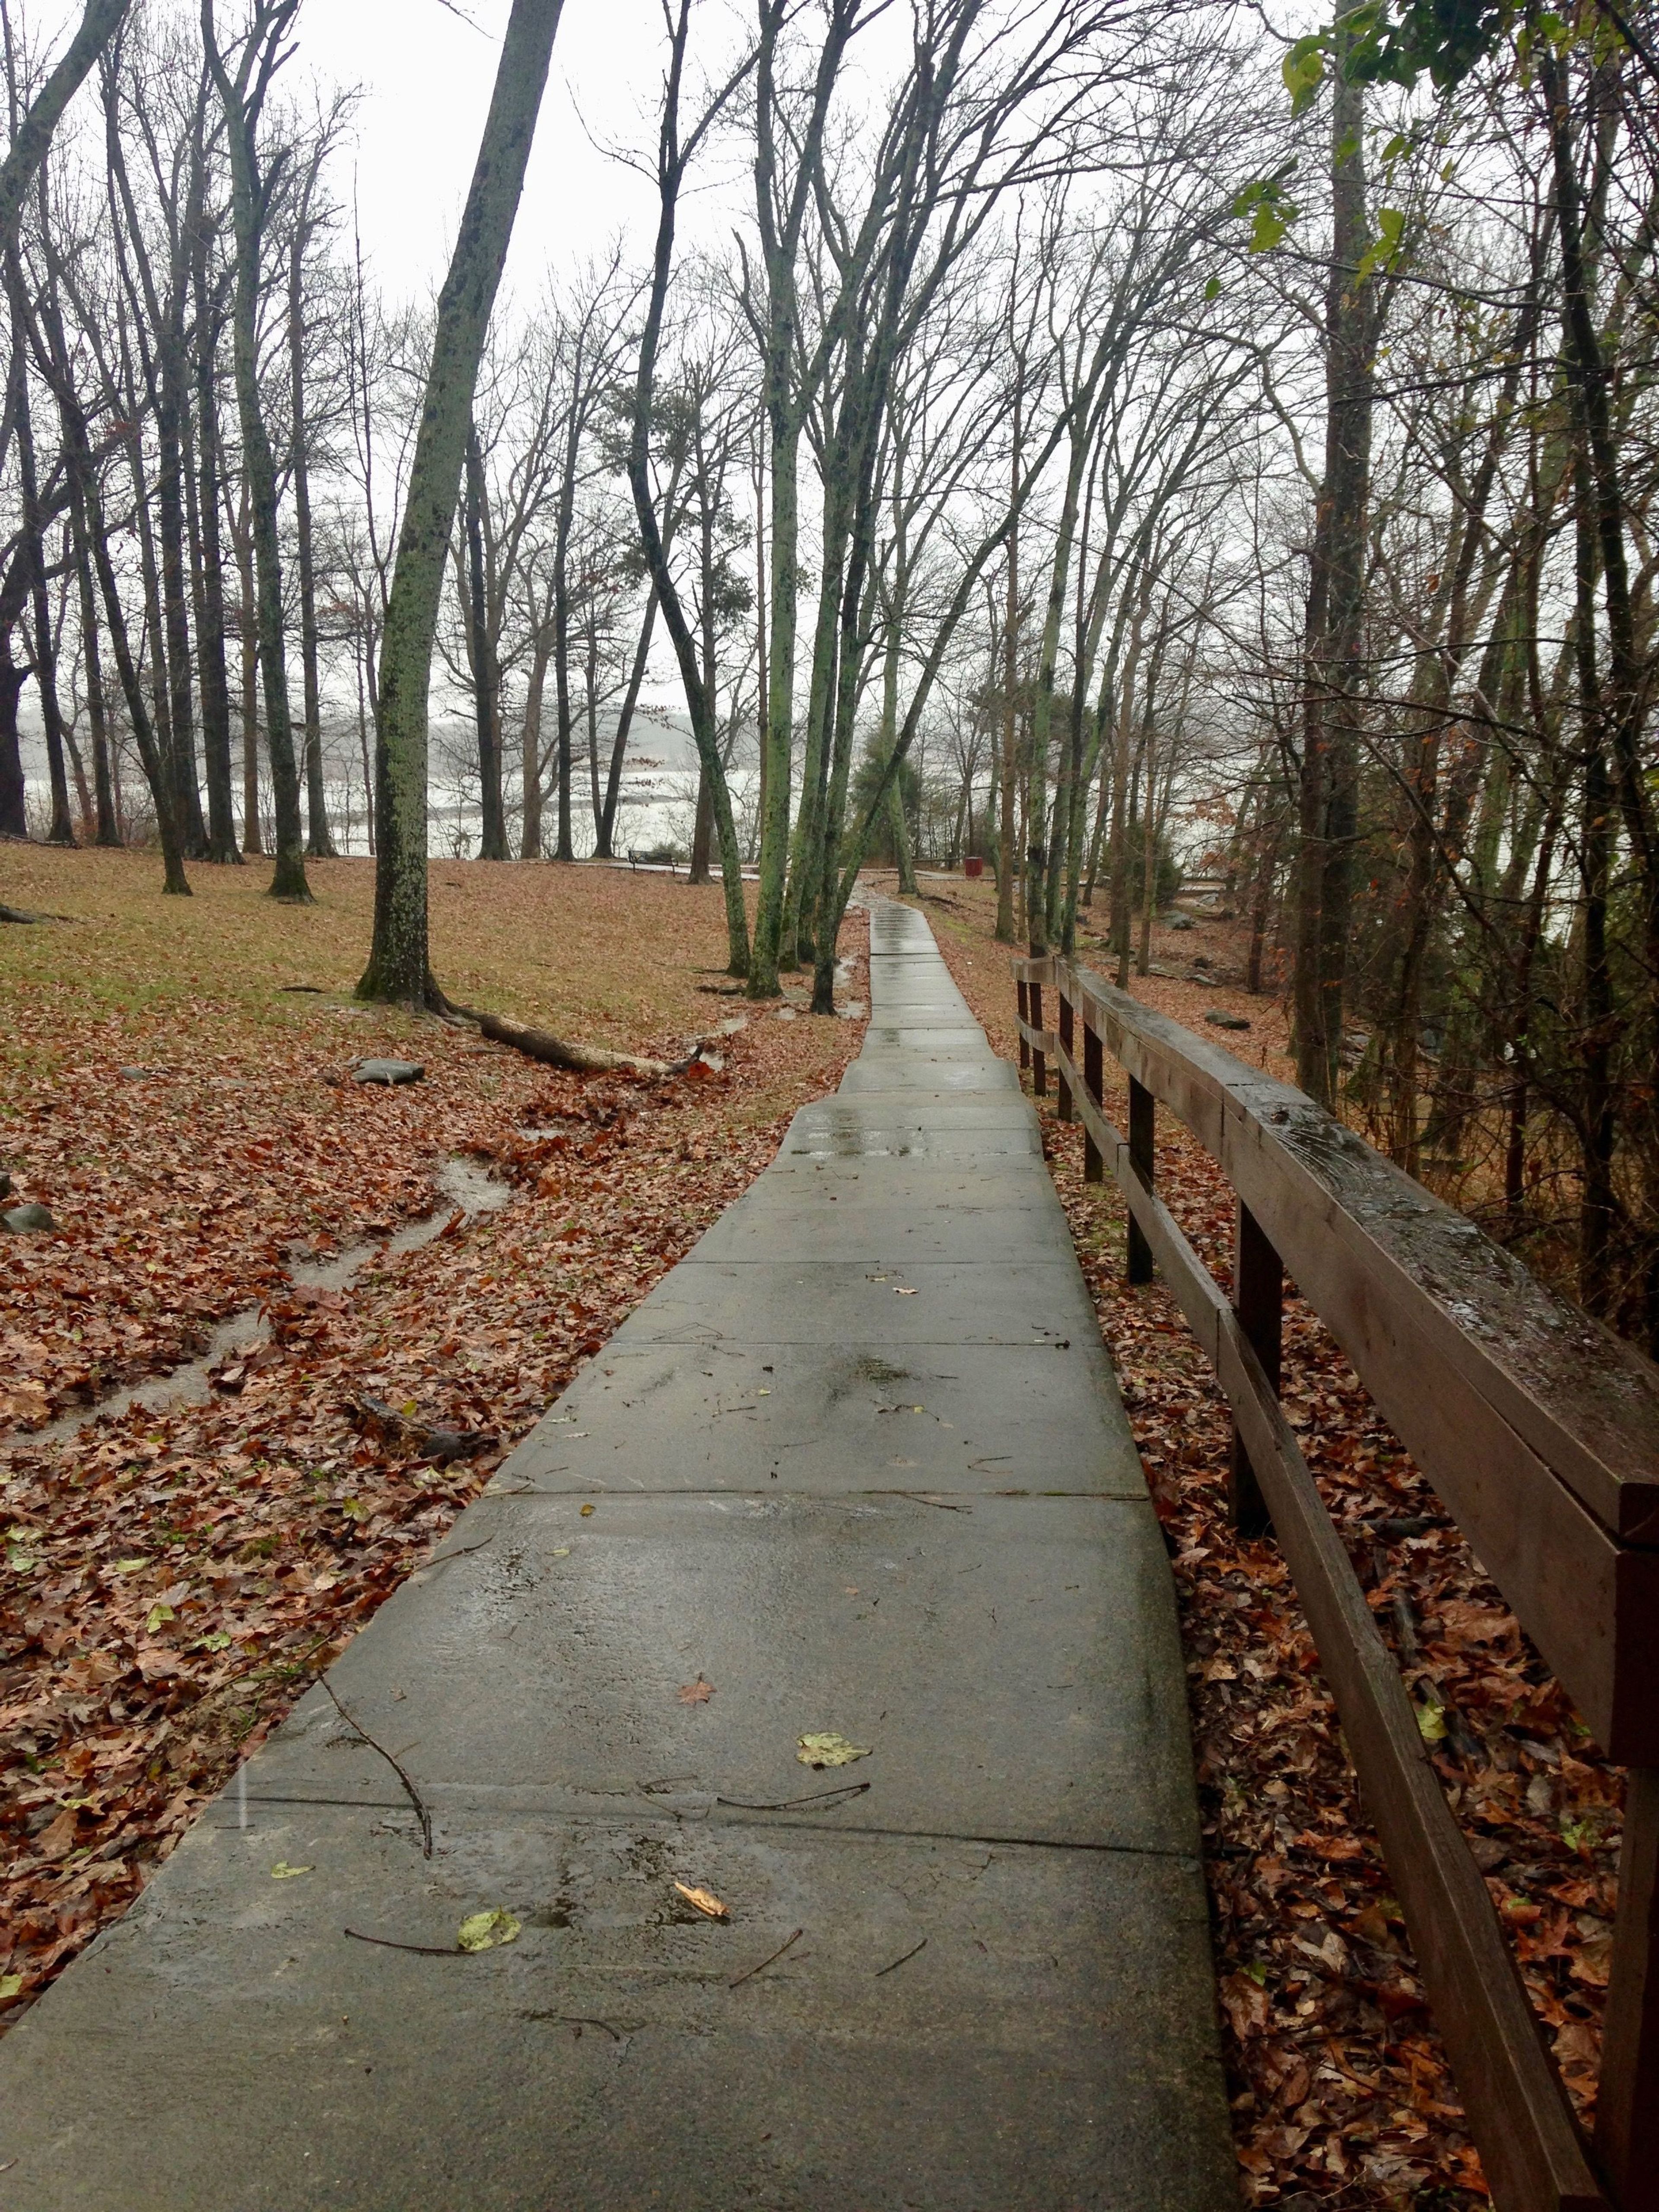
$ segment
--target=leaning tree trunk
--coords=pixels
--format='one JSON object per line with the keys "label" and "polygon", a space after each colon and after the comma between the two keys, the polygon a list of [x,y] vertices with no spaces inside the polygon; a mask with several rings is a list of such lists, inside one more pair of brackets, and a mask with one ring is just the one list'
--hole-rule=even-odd
{"label": "leaning tree trunk", "polygon": [[374,939],[368,964],[357,988],[360,997],[427,1006],[439,997],[429,968],[427,879],[428,707],[433,645],[481,355],[514,225],[563,0],[514,0],[489,109],[450,269],[439,300],[433,353],[398,544],[380,654],[376,773],[377,866]]}
{"label": "leaning tree trunk", "polygon": [[14,235],[24,198],[45,158],[55,128],[65,107],[128,14],[132,0],[88,0],[76,34],[17,127],[0,168],[0,239]]}

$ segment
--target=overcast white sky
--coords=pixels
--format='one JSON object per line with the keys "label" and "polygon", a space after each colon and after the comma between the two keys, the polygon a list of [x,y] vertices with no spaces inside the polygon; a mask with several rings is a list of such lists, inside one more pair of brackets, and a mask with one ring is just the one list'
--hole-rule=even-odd
{"label": "overcast white sky", "polygon": [[[437,0],[303,0],[296,23],[298,51],[283,82],[293,96],[303,96],[307,79],[362,88],[354,139],[335,172],[337,190],[348,195],[354,171],[364,244],[386,289],[397,296],[426,290],[441,283],[486,112],[510,0],[458,0],[471,24]],[[507,274],[507,285],[520,295],[535,292],[548,263],[566,267],[602,246],[624,226],[643,240],[655,212],[649,181],[598,150],[592,141],[647,147],[653,137],[663,39],[660,0],[566,0]],[[57,52],[83,0],[27,0],[21,12],[33,41]],[[242,0],[218,0],[223,33],[242,20]],[[95,114],[94,94],[82,88],[78,121]],[[194,16],[199,0],[153,0]]]}
{"label": "overcast white sky", "polygon": [[[463,0],[477,30],[434,0],[304,0],[298,22],[300,52],[291,70],[362,88],[355,151],[337,172],[343,185],[348,164],[354,167],[364,240],[386,289],[401,295],[441,281],[487,109],[510,0]],[[638,143],[647,131],[658,79],[662,17],[658,0],[566,0],[507,279],[518,293],[534,291],[549,261],[563,265],[603,246],[621,225],[640,229],[653,213],[648,182],[599,151],[589,141]]]}

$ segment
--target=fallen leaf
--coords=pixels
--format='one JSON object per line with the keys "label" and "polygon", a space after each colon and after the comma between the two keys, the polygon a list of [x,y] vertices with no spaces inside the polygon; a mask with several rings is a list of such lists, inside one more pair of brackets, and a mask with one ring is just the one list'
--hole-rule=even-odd
{"label": "fallen leaf", "polygon": [[586,1517],[592,1516],[596,1510],[592,1503],[585,1503],[580,1509],[580,1517]]}
{"label": "fallen leaf", "polygon": [[[438,1065],[422,1095],[341,1090],[341,1038],[368,1010],[283,1002],[306,1018],[280,1026],[237,1012],[243,981],[268,993],[269,947],[251,959],[216,939],[211,982],[155,968],[161,1000],[133,1012],[118,1047],[102,996],[64,975],[39,1000],[0,978],[14,1059],[4,1159],[76,1208],[77,1240],[22,1251],[0,1287],[0,1427],[35,1428],[196,1358],[204,1332],[264,1306],[271,1339],[226,1353],[245,1387],[118,1413],[73,1441],[8,1437],[0,1549],[34,1562],[27,1577],[0,1572],[18,1612],[7,1654],[30,1636],[27,1666],[4,1668],[9,1741],[31,1759],[29,1820],[47,1824],[95,1778],[98,1796],[56,1856],[20,1827],[0,1875],[0,1968],[22,1975],[17,2011],[132,1904],[148,1869],[386,1595],[443,1552],[454,1518],[495,1472],[491,1452],[436,1474],[414,1460],[434,1433],[519,1441],[686,1249],[769,1162],[798,1108],[833,1090],[860,1040],[852,1024],[755,1024],[700,1089],[516,1066],[458,1036],[426,1041]],[[501,897],[477,875],[484,943],[513,937],[529,964],[556,943],[588,973],[619,958],[644,1045],[685,1035],[677,957],[725,961],[720,923],[653,877],[550,877]],[[470,1156],[518,1194],[499,1222],[465,1222],[396,1267],[368,1267],[341,1288],[312,1291],[283,1279],[285,1268],[322,1262],[433,1213],[434,1160]],[[112,1080],[113,1058],[146,1060],[155,1020],[182,1038],[176,1097]],[[144,873],[143,854],[46,856],[28,864]],[[134,893],[135,928],[149,931],[149,890]],[[153,1605],[178,1616],[147,1633]],[[361,1417],[371,1393],[391,1419]]]}
{"label": "fallen leaf", "polygon": [[458,1932],[459,1948],[466,1953],[478,1953],[516,1941],[521,1930],[521,1923],[503,1907],[473,1913],[463,1920]]}
{"label": "fallen leaf", "polygon": [[0,1976],[0,2004],[8,2003],[22,1991],[23,1978],[20,1973],[9,1972]]}
{"label": "fallen leaf", "polygon": [[720,1920],[730,1920],[729,1908],[710,1891],[699,1887],[689,1886],[676,1880],[673,1886],[696,1910],[710,1918]]}
{"label": "fallen leaf", "polygon": [[818,1770],[847,1765],[861,1758],[871,1755],[870,1747],[858,1747],[842,1735],[833,1733],[806,1734],[797,1739],[799,1747],[797,1755],[799,1762]]}
{"label": "fallen leaf", "polygon": [[896,1286],[895,1294],[900,1296],[913,1296],[918,1294],[915,1287],[899,1287]]}
{"label": "fallen leaf", "polygon": [[1242,2041],[1264,2032],[1271,2015],[1271,2003],[1267,1991],[1250,1977],[1240,1972],[1224,1977],[1220,1984],[1221,2002],[1237,2037]]}
{"label": "fallen leaf", "polygon": [[278,1881],[295,1878],[314,1870],[314,1865],[293,1865],[283,1860],[279,1860],[271,1868],[271,1878]]}
{"label": "fallen leaf", "polygon": [[64,1808],[36,1839],[35,1849],[41,1856],[48,1858],[60,1857],[74,1847],[78,1826],[78,1811],[73,1808]]}
{"label": "fallen leaf", "polygon": [[713,1687],[700,1675],[694,1682],[680,1686],[678,1693],[679,1700],[683,1705],[690,1705],[708,1702],[714,1693]]}
{"label": "fallen leaf", "polygon": [[167,1604],[159,1602],[151,1607],[146,1619],[146,1632],[152,1635],[165,1623],[176,1618],[173,1607]]}

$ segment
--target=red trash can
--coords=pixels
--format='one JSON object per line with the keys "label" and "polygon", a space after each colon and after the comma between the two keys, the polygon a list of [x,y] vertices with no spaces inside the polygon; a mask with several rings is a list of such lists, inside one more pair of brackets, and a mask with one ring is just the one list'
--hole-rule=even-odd
{"label": "red trash can", "polygon": [[963,866],[965,876],[971,880],[982,878],[984,872],[984,861],[982,856],[971,855],[965,858]]}

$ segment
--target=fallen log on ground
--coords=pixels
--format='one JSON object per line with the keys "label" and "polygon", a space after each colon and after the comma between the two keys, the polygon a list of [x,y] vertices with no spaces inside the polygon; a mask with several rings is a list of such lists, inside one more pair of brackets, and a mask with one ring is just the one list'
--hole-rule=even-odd
{"label": "fallen log on ground", "polygon": [[699,1047],[684,1059],[672,1062],[566,1042],[547,1032],[521,1026],[492,1014],[452,1005],[450,1013],[476,1025],[485,1038],[506,1045],[543,1064],[586,1073],[621,1073],[656,1079],[683,1073],[698,1058]]}

